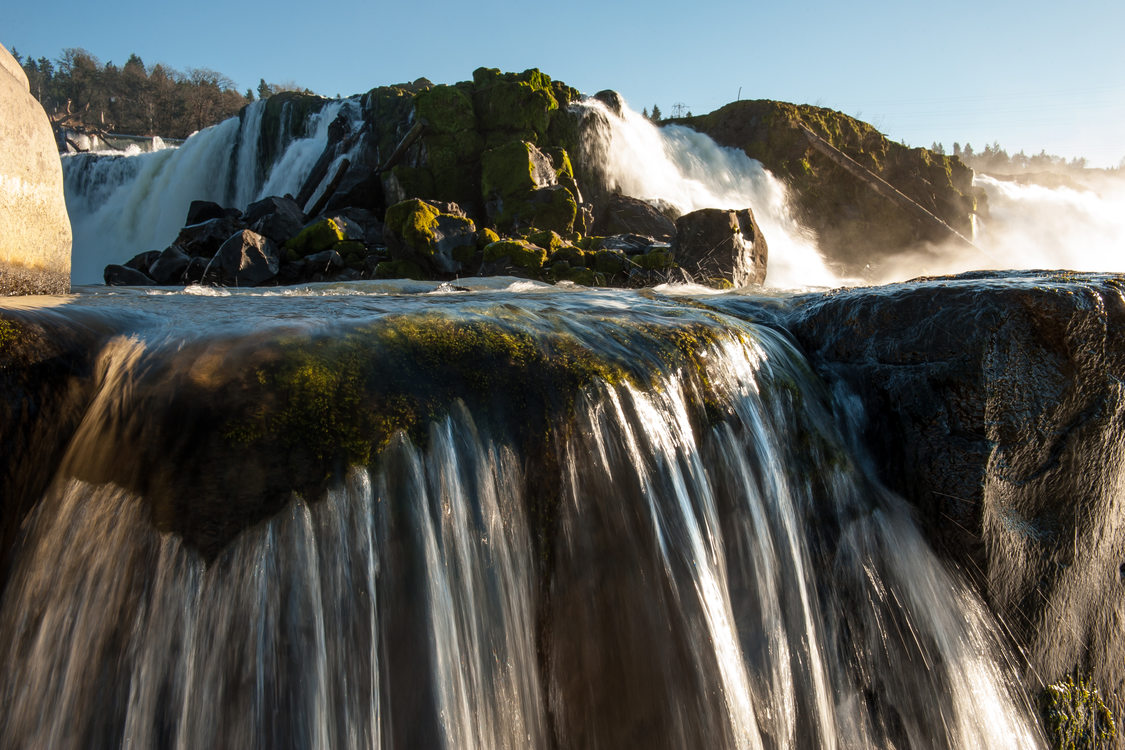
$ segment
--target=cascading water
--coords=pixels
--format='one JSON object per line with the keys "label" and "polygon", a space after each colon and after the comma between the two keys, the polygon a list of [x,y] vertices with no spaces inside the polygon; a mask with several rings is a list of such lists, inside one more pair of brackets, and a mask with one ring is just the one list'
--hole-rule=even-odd
{"label": "cascading water", "polygon": [[[208,200],[242,209],[255,200],[268,195],[296,194],[327,145],[330,124],[342,113],[354,122],[361,116],[355,99],[332,100],[310,115],[307,137],[297,138],[283,128],[277,133],[279,157],[271,164],[260,163],[262,124],[267,102],[261,100],[248,106],[240,118],[231,118],[189,137],[179,148],[132,155],[75,154],[63,157],[65,195],[73,229],[72,282],[78,284],[101,283],[104,266],[124,262],[139,252],[161,250],[172,242],[182,227],[192,200]],[[283,115],[279,118],[283,126],[289,119]]]}
{"label": "cascading water", "polygon": [[786,187],[760,164],[737,149],[721,147],[709,137],[686,127],[673,125],[659,127],[623,104],[618,115],[598,99],[588,99],[577,105],[595,113],[593,126],[587,128],[583,159],[587,163],[599,165],[609,186],[627,196],[670,203],[680,214],[704,208],[752,209],[770,247],[765,285],[791,288],[838,285],[839,279],[827,267],[808,231],[803,229],[790,214]]}
{"label": "cascading water", "polygon": [[[16,747],[195,747],[1028,748],[1042,743],[1002,637],[978,598],[927,549],[901,501],[879,486],[848,436],[859,416],[847,394],[831,395],[781,333],[659,294],[538,291],[387,296],[374,284],[351,296],[185,295],[88,296],[50,315],[84,328],[123,306],[135,309],[98,355],[85,411],[54,477],[25,520],[0,602],[0,745]],[[10,321],[33,321],[45,313],[9,311]],[[261,499],[272,487],[288,488],[274,506]]]}

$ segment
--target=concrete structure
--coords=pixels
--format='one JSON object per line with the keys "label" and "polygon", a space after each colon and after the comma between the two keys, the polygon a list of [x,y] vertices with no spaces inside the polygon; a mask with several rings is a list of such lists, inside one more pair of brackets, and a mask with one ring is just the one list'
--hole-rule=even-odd
{"label": "concrete structure", "polygon": [[0,46],[0,141],[0,295],[27,294],[67,294],[70,288],[71,228],[64,200],[61,162],[48,118],[37,100],[30,95],[28,81],[21,67],[6,49]]}

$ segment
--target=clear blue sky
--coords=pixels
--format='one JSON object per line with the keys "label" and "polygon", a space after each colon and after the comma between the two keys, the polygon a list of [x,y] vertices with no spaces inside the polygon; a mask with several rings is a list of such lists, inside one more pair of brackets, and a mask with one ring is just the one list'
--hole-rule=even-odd
{"label": "clear blue sky", "polygon": [[1088,157],[1094,166],[1116,165],[1125,155],[1125,1],[1083,0],[1067,3],[952,2],[941,5],[899,0],[732,2],[725,0],[618,2],[612,0],[536,3],[499,0],[408,2],[359,1],[316,3],[281,0],[268,4],[204,0],[173,4],[130,0],[102,3],[8,1],[0,12],[0,43],[26,54],[56,58],[65,47],[83,47],[102,60],[122,64],[134,51],[150,66],[158,61],[181,70],[200,66],[224,73],[243,90],[265,80],[296,83],[326,95],[357,93],[378,85],[427,77],[436,82],[466,80],[479,65],[517,71],[536,66],[586,93],[614,87],[637,109],[658,104],[666,115],[678,101],[698,115],[740,97],[777,99],[836,108],[871,122],[890,137],[914,145],[970,143],[977,149],[996,140],[1008,150]]}

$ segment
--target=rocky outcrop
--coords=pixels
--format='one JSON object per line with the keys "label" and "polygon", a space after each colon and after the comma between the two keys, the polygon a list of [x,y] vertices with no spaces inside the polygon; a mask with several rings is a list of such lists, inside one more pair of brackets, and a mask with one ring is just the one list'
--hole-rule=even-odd
{"label": "rocky outcrop", "polygon": [[62,170],[54,137],[44,110],[29,91],[27,78],[19,65],[5,48],[0,47],[0,152],[0,250],[0,294],[60,294],[69,292],[71,230],[63,196]]}
{"label": "rocky outcrop", "polygon": [[1089,672],[1104,693],[1125,694],[1125,634],[1119,622],[1125,605],[1125,530],[1121,488],[1125,463],[1125,280],[1119,276],[1027,273],[1017,275],[977,274],[805,297],[784,323],[823,374],[858,393],[866,408],[861,433],[885,482],[915,505],[923,528],[952,561],[974,578],[1030,657],[1030,678],[1054,681],[1075,667]]}
{"label": "rocky outcrop", "polygon": [[[889,140],[869,124],[825,108],[766,100],[733,102],[709,114],[680,121],[726,146],[740,149],[789,184],[799,220],[817,233],[819,248],[843,275],[877,277],[880,262],[898,253],[908,251],[926,251],[951,239],[948,231],[941,228],[941,222],[964,236],[971,236],[971,218],[983,196],[972,187],[972,171],[957,158],[905,146]],[[845,155],[942,221],[925,221],[924,215],[891,201],[815,147],[800,126],[808,128],[814,136]]]}
{"label": "rocky outcrop", "polygon": [[718,209],[701,209],[682,216],[675,223],[676,234],[674,249],[677,262],[682,269],[703,282],[721,286],[726,282],[738,287],[763,283],[766,274],[767,244],[749,208],[737,211]]}

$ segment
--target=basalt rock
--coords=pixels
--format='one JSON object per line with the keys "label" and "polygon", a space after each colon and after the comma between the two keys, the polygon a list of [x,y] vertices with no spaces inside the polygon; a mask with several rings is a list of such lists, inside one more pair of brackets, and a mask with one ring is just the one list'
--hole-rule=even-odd
{"label": "basalt rock", "polygon": [[179,247],[173,245],[162,251],[149,267],[147,273],[156,283],[163,285],[182,283],[184,273],[191,261],[191,257]]}
{"label": "basalt rock", "polygon": [[634,198],[618,194],[610,198],[595,220],[591,232],[595,235],[604,236],[622,234],[631,234],[642,235],[658,241],[671,242],[677,233],[675,223],[650,203]]}
{"label": "basalt rock", "polygon": [[249,205],[242,218],[248,227],[272,240],[276,243],[281,244],[298,234],[307,222],[307,218],[294,199],[287,197],[270,196]]}
{"label": "basalt rock", "polygon": [[113,286],[150,286],[155,284],[154,280],[145,273],[136,269],[127,266],[115,264],[106,265],[103,276],[106,285]]}
{"label": "basalt rock", "polygon": [[674,249],[676,260],[680,267],[704,283],[727,282],[736,287],[762,283],[766,274],[767,244],[749,208],[738,211],[716,209],[702,209],[682,216],[675,222],[676,234]]}
{"label": "basalt rock", "polygon": [[708,135],[721,145],[740,149],[789,184],[798,219],[817,234],[819,247],[829,261],[846,275],[859,276],[877,271],[881,261],[902,251],[924,250],[950,240],[949,233],[884,197],[815,148],[799,126],[807,127],[819,138],[901,192],[964,236],[971,236],[971,219],[984,195],[972,187],[972,173],[958,158],[937,154],[921,148],[912,149],[889,140],[869,124],[830,109],[768,100],[734,102],[706,115],[680,121]]}
{"label": "basalt rock", "polygon": [[[1125,528],[1122,524],[1121,485],[1125,459],[1125,278],[1106,275],[1030,272],[1015,275],[981,273],[805,297],[785,324],[824,376],[844,383],[864,402],[866,421],[858,427],[885,482],[915,505],[924,532],[957,566],[975,578],[989,601],[1030,657],[1029,680],[1057,681],[1077,666],[1107,693],[1125,693],[1125,634],[1119,619],[1125,608]],[[1120,703],[1113,708],[1120,723]]]}
{"label": "basalt rock", "polygon": [[397,260],[409,261],[438,274],[454,274],[462,270],[463,264],[471,262],[476,254],[477,237],[475,224],[454,205],[427,202],[415,199],[396,204],[388,209],[385,222],[385,235],[391,255]]}
{"label": "basalt rock", "polygon": [[214,264],[219,270],[225,284],[233,286],[256,286],[272,279],[279,273],[279,262],[278,249],[271,240],[250,230],[242,230],[227,240],[215,255]]}
{"label": "basalt rock", "polygon": [[207,220],[200,223],[186,226],[181,230],[174,244],[180,247],[191,256],[212,257],[225,242],[234,234],[245,228],[242,223],[230,217],[224,217]]}

